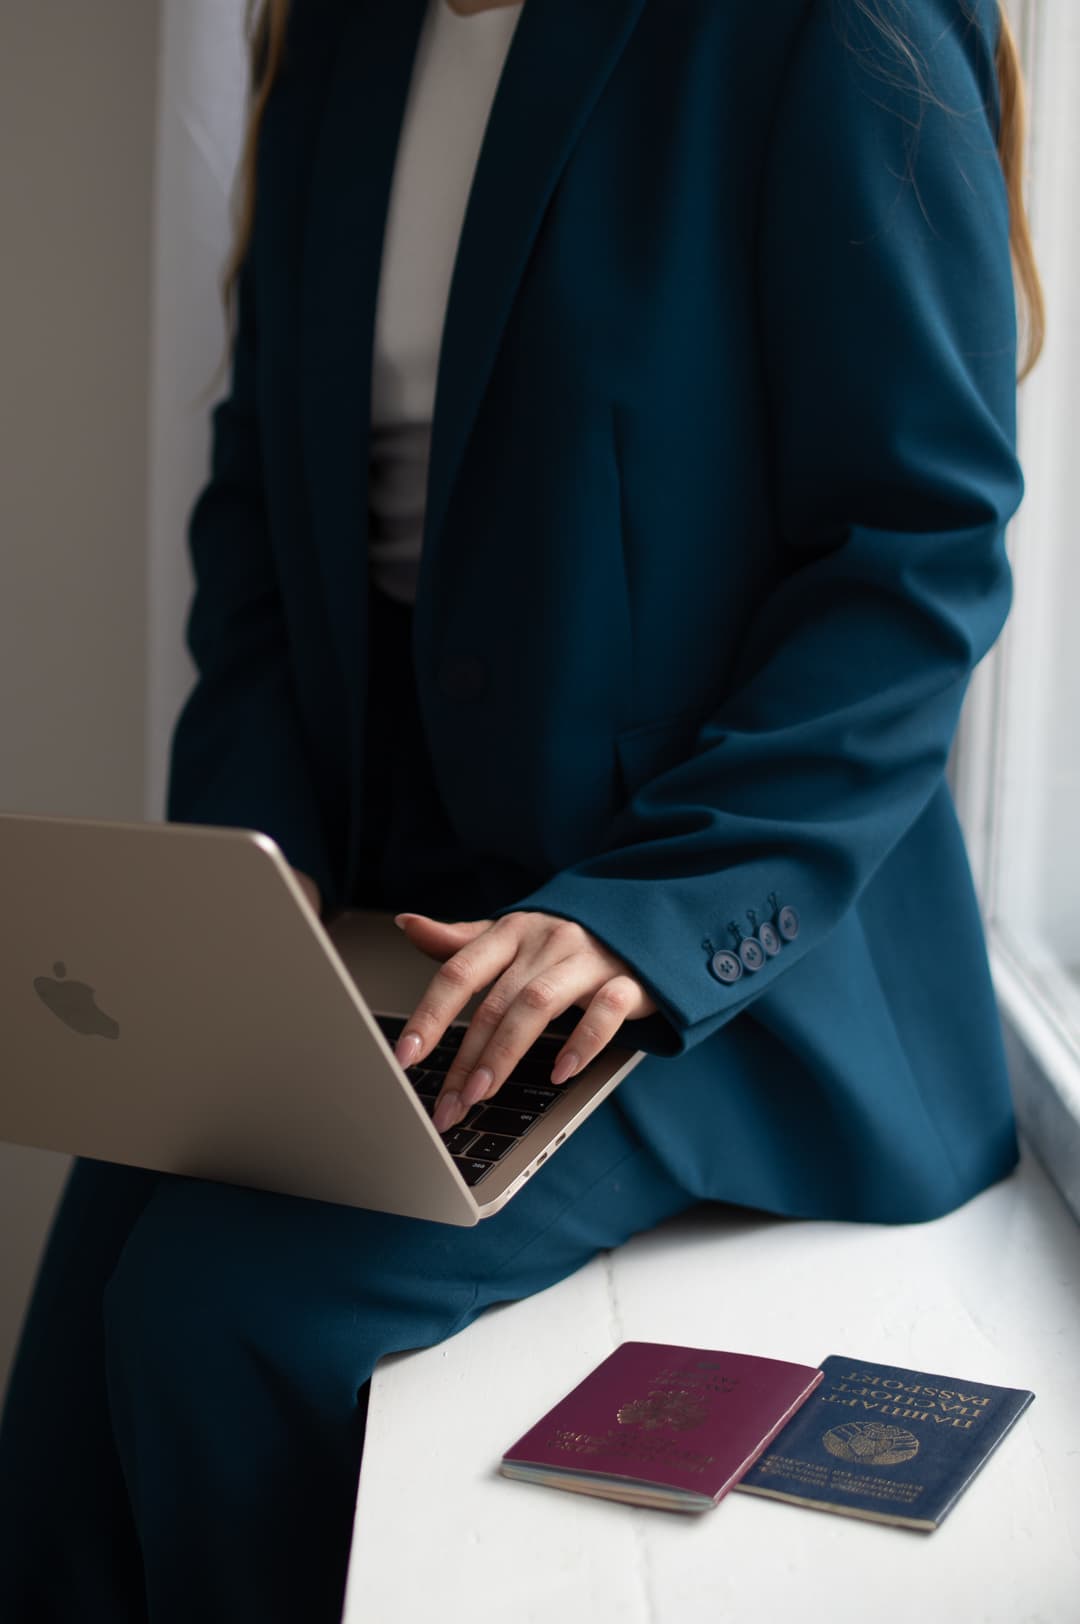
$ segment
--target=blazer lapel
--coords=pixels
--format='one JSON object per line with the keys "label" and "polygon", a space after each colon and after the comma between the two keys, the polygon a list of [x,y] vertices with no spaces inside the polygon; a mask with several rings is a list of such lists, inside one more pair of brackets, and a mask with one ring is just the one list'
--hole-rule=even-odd
{"label": "blazer lapel", "polygon": [[367,645],[363,632],[367,587],[366,549],[372,348],[383,233],[400,125],[426,0],[350,0],[337,44],[313,160],[303,248],[300,302],[300,396],[304,461],[314,539],[320,559],[333,638],[354,713],[354,745],[359,741],[356,724],[366,688]]}
{"label": "blazer lapel", "polygon": [[[367,647],[357,628],[366,602],[367,467],[374,323],[386,214],[402,118],[427,0],[359,0],[345,22],[318,140],[312,176],[304,255],[301,389],[310,501],[341,665],[357,702],[366,690],[362,667]],[[514,298],[547,203],[586,120],[646,0],[639,0],[523,0],[479,153],[458,245],[439,356],[421,566],[413,632],[420,647],[432,636],[439,571],[448,566],[444,521],[456,476]]]}

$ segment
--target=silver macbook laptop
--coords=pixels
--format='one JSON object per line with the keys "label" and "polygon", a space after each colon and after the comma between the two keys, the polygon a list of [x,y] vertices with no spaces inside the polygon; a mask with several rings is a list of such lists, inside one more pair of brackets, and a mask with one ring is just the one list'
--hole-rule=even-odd
{"label": "silver macbook laptop", "polygon": [[474,1107],[461,1124],[440,1137],[430,1117],[435,1094],[483,991],[474,996],[431,1054],[405,1071],[393,1056],[393,1045],[437,969],[381,911],[357,908],[320,922],[276,842],[257,831],[173,823],[136,823],[0,812],[0,1138],[26,1145],[460,1225],[471,1225],[499,1210],[637,1064],[645,1052],[610,1046],[581,1073],[559,1088],[548,1082],[555,1055],[581,1011],[575,1007],[548,1026],[491,1103]]}

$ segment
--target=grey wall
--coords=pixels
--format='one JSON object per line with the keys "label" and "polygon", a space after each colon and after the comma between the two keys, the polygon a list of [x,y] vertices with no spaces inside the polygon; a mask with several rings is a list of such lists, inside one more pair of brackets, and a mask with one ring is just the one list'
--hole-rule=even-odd
{"label": "grey wall", "polygon": [[157,142],[156,241],[150,399],[146,816],[163,817],[168,749],[172,723],[195,674],[181,636],[192,581],[185,538],[188,513],[208,466],[210,404],[224,392],[227,372],[216,372],[226,343],[218,279],[231,239],[229,201],[242,135],[247,75],[243,28],[244,0],[161,0],[161,37]]}
{"label": "grey wall", "polygon": [[[148,416],[154,163],[158,68],[158,15],[153,0],[5,0],[0,9],[0,539],[0,809],[123,818],[143,816],[146,761]],[[0,1144],[0,1387],[4,1381],[44,1231],[66,1163],[65,1159]]]}

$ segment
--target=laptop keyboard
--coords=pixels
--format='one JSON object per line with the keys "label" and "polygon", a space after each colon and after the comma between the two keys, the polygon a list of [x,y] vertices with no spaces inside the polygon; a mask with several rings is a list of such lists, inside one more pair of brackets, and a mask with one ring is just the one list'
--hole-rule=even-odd
{"label": "laptop keyboard", "polygon": [[[549,1108],[563,1090],[549,1082],[556,1055],[565,1042],[565,1037],[541,1035],[532,1045],[492,1101],[472,1106],[460,1123],[440,1136],[467,1184],[475,1187]],[[450,1025],[434,1049],[419,1063],[406,1068],[406,1074],[430,1114],[466,1029],[466,1025]],[[393,1048],[406,1023],[406,1018],[376,1014],[375,1021]]]}

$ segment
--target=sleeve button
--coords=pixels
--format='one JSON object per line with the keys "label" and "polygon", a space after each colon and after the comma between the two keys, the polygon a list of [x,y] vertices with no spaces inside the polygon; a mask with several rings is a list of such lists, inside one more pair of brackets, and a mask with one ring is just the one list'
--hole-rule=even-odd
{"label": "sleeve button", "polygon": [[792,907],[788,905],[780,909],[776,919],[776,925],[781,936],[788,941],[794,940],[799,933],[799,917],[797,911]]}
{"label": "sleeve button", "polygon": [[782,941],[775,927],[770,923],[766,921],[759,926],[757,933],[758,938],[766,954],[771,957],[776,955],[782,950]]}
{"label": "sleeve button", "polygon": [[766,954],[761,944],[756,937],[747,937],[740,942],[738,948],[738,955],[746,969],[752,973],[759,971],[766,962]]}
{"label": "sleeve button", "polygon": [[743,965],[735,954],[727,950],[722,950],[715,953],[710,960],[710,967],[714,975],[722,982],[728,984],[736,982],[743,976]]}

